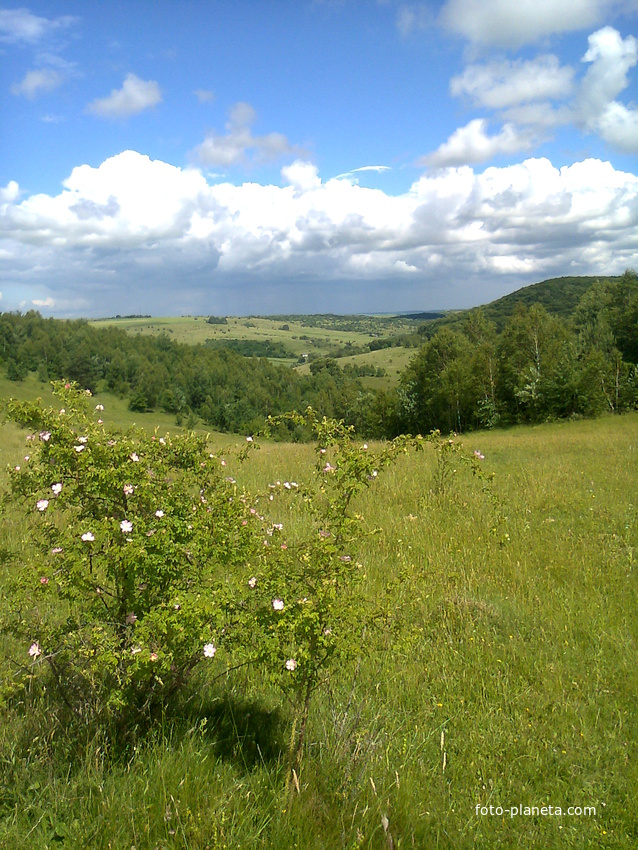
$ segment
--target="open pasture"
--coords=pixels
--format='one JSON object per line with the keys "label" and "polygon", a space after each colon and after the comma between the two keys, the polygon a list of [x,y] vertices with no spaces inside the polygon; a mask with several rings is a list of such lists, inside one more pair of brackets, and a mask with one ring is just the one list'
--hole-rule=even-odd
{"label": "open pasture", "polygon": [[[119,760],[109,760],[99,746],[77,755],[46,738],[44,718],[23,715],[19,706],[4,706],[0,738],[0,842],[3,847],[199,848],[426,848],[634,848],[638,842],[635,802],[638,792],[638,595],[637,591],[638,415],[471,434],[458,438],[469,452],[482,452],[484,469],[495,473],[490,494],[460,466],[439,467],[433,449],[403,457],[362,494],[355,505],[368,533],[356,554],[365,568],[363,592],[380,613],[356,661],[335,669],[314,700],[298,787],[290,806],[282,777],[287,709],[275,691],[265,690],[257,671],[241,670],[208,684],[202,677],[180,717],[167,717],[150,736]],[[274,480],[303,480],[312,474],[312,446],[265,444],[246,464],[229,461],[229,472],[247,489],[266,493]],[[289,543],[303,533],[304,513],[296,504],[264,499],[265,511],[282,524]],[[3,427],[2,465],[20,462],[23,435]],[[20,518],[3,514],[0,549],[20,541]],[[566,814],[571,806],[594,808],[596,813]],[[543,805],[563,814],[539,813]]]}
{"label": "open pasture", "polygon": [[[372,389],[387,389],[397,384],[400,375],[408,365],[411,359],[415,356],[417,349],[398,346],[380,349],[355,355],[349,355],[339,358],[338,363],[341,368],[351,365],[356,366],[371,366],[375,369],[382,369],[386,374],[382,376],[365,376],[360,378],[363,384]],[[310,373],[310,364],[305,364],[295,367],[301,373]]]}
{"label": "open pasture", "polygon": [[[105,406],[101,416],[106,427],[110,429],[125,430],[132,427],[139,427],[151,433],[157,428],[158,433],[179,433],[187,429],[176,426],[175,415],[157,411],[150,413],[129,410],[128,399],[106,392],[94,395],[95,403]],[[39,381],[34,373],[30,373],[23,381],[15,382],[0,376],[0,403],[10,397],[21,401],[42,398],[46,404],[54,402],[50,384]],[[217,444],[237,443],[237,436],[212,431],[210,429],[196,428],[197,433],[210,433]],[[5,426],[5,430],[12,430],[12,426]]]}
{"label": "open pasture", "polygon": [[112,325],[123,329],[132,334],[166,334],[175,341],[190,344],[203,344],[210,340],[217,343],[234,341],[266,343],[270,342],[282,345],[286,350],[292,363],[304,355],[325,356],[350,346],[356,349],[365,347],[373,340],[402,333],[411,333],[417,328],[418,322],[396,317],[353,316],[315,317],[228,317],[225,324],[209,324],[205,315],[161,318],[129,318],[94,320],[90,322],[97,327]]}

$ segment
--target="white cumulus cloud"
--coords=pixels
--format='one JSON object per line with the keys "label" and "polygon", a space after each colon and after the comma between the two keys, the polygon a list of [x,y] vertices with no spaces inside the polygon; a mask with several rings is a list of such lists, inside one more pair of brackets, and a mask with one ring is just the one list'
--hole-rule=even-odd
{"label": "white cumulus cloud", "polygon": [[453,96],[469,96],[475,104],[494,109],[500,109],[534,101],[563,98],[571,94],[573,87],[574,69],[569,66],[562,66],[555,55],[542,55],[530,60],[508,60],[494,61],[484,64],[473,64],[467,67],[461,75],[453,77],[450,83],[450,90]]}
{"label": "white cumulus cloud", "polygon": [[0,187],[0,202],[14,202],[18,198],[20,193],[19,184],[15,181],[9,181],[6,187]]}
{"label": "white cumulus cloud", "polygon": [[11,44],[37,44],[54,31],[68,27],[77,20],[74,16],[61,16],[54,19],[50,19],[34,15],[26,8],[8,9],[0,9],[0,42]]}
{"label": "white cumulus cloud", "polygon": [[282,177],[286,183],[292,186],[298,191],[303,192],[321,187],[321,180],[318,175],[318,171],[317,167],[309,163],[299,160],[290,165],[284,166],[281,170]]}
{"label": "white cumulus cloud", "polygon": [[62,75],[56,70],[49,68],[30,70],[20,83],[13,84],[11,87],[11,93],[17,96],[21,95],[31,99],[43,93],[49,92],[59,87],[63,80]]}
{"label": "white cumulus cloud", "polygon": [[576,102],[576,120],[586,131],[596,133],[611,144],[625,152],[638,153],[638,108],[625,105],[616,100],[617,95],[628,86],[628,71],[638,63],[638,40],[631,35],[623,39],[618,31],[608,25],[589,36],[589,47],[582,60],[590,65],[581,85]]}
{"label": "white cumulus cloud", "polygon": [[225,135],[212,130],[207,133],[203,142],[194,149],[195,159],[202,164],[209,166],[227,167],[248,162],[251,158],[258,162],[273,160],[283,155],[294,153],[296,149],[282,133],[274,132],[263,135],[253,135],[251,126],[256,120],[256,112],[250,104],[238,101],[230,110]]}
{"label": "white cumulus cloud", "polygon": [[448,29],[466,38],[473,43],[490,47],[518,48],[527,44],[534,43],[547,36],[581,30],[596,25],[613,6],[618,5],[611,0],[447,0],[440,13],[440,21]]}
{"label": "white cumulus cloud", "polygon": [[486,161],[498,154],[527,150],[546,139],[549,132],[570,124],[583,132],[597,135],[611,146],[626,153],[638,153],[638,106],[618,100],[618,95],[630,85],[629,73],[638,63],[638,39],[630,35],[625,38],[614,27],[606,26],[588,36],[588,49],[581,61],[588,68],[579,80],[574,67],[562,64],[553,54],[540,55],[530,60],[497,60],[471,64],[450,80],[451,95],[469,98],[474,106],[492,111],[503,128],[491,137],[487,132],[488,118],[477,118],[457,130],[436,151],[421,159],[425,165],[451,165],[470,164]]}
{"label": "white cumulus cloud", "polygon": [[531,148],[534,140],[530,132],[516,128],[513,124],[506,123],[497,134],[490,135],[486,132],[488,121],[482,117],[471,121],[466,125],[458,129],[434,152],[422,158],[421,164],[434,167],[453,166],[468,164],[475,164],[488,161],[499,155],[513,153]]}
{"label": "white cumulus cloud", "polygon": [[501,119],[518,126],[524,126],[542,135],[547,131],[570,123],[573,119],[573,111],[570,103],[565,103],[555,106],[548,102],[539,102],[535,103],[527,103],[511,107],[502,112]]}
{"label": "white cumulus cloud", "polygon": [[162,102],[162,96],[160,88],[156,81],[144,81],[134,74],[130,72],[126,77],[121,89],[115,89],[106,97],[94,100],[86,106],[87,112],[106,118],[125,118],[139,113]]}

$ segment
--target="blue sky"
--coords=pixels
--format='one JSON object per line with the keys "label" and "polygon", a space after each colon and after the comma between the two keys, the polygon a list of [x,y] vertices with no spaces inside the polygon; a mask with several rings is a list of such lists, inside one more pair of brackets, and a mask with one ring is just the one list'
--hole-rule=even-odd
{"label": "blue sky", "polygon": [[326,0],[99,2],[83,1],[0,5],[0,310],[37,308],[46,315],[333,312],[397,311],[472,306],[549,276],[620,273],[638,262],[638,0],[452,0],[406,3],[393,0]]}

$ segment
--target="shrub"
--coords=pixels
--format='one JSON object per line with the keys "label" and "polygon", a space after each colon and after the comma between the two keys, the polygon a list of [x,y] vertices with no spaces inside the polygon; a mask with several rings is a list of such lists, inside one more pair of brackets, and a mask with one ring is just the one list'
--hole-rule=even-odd
{"label": "shrub", "polygon": [[[259,669],[261,681],[278,687],[293,709],[287,772],[290,789],[297,780],[311,700],[332,669],[359,655],[369,629],[384,618],[384,609],[360,592],[365,570],[357,555],[365,528],[353,502],[402,453],[423,447],[424,439],[403,437],[374,448],[355,440],[352,428],[308,410],[304,416],[291,414],[269,422],[275,430],[285,425],[311,433],[316,445],[316,464],[307,482],[276,481],[265,494],[250,496],[228,475],[225,457],[211,453],[205,438],[190,434],[163,437],[136,431],[112,435],[105,431],[89,394],[70,384],[53,385],[63,407],[44,409],[41,404],[9,402],[8,417],[37,431],[27,437],[30,448],[24,463],[10,471],[11,487],[4,504],[20,504],[27,515],[29,545],[11,553],[0,601],[0,633],[12,635],[17,650],[12,678],[3,684],[4,696],[49,693],[57,705],[53,720],[89,739],[99,732],[108,740],[142,730],[183,690],[199,665],[209,680],[248,665]],[[460,460],[487,482],[479,467],[480,455],[465,457],[456,443],[431,434],[438,448],[441,493]],[[272,518],[278,499],[297,499],[304,521],[293,535]],[[242,461],[254,443],[251,437],[237,457]]]}
{"label": "shrub", "polygon": [[220,457],[211,454],[204,438],[193,435],[159,437],[138,431],[110,436],[96,419],[89,394],[60,384],[55,387],[62,409],[45,409],[38,404],[10,402],[9,417],[39,432],[28,436],[30,456],[12,472],[8,502],[19,501],[27,515],[30,547],[14,553],[3,589],[0,630],[13,635],[21,648],[10,690],[15,690],[36,677],[55,693],[65,709],[63,719],[91,732],[99,728],[131,729],[151,719],[156,711],[181,689],[198,663],[220,663],[216,653],[232,642],[245,565],[254,555],[257,537],[247,501],[224,471]]}

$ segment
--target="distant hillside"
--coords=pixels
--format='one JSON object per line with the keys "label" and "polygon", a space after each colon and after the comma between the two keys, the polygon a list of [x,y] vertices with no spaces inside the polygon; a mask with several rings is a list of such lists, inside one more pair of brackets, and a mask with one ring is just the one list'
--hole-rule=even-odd
{"label": "distant hillside", "polygon": [[[522,288],[501,298],[475,309],[481,309],[486,318],[494,322],[498,331],[502,330],[508,319],[519,305],[528,307],[535,303],[543,306],[550,314],[563,318],[569,318],[583,295],[596,281],[613,282],[620,280],[620,276],[585,276],[573,277],[568,276],[549,279]],[[471,310],[454,311],[438,319],[427,321],[422,330],[425,336],[430,336],[441,327],[454,325],[464,320]]]}
{"label": "distant hillside", "polygon": [[433,320],[444,317],[448,311],[427,311],[425,312],[414,312],[403,314],[399,314],[397,318],[413,320]]}
{"label": "distant hillside", "polygon": [[597,281],[617,282],[621,276],[591,276],[571,277],[570,276],[549,279],[520,289],[485,306],[483,310],[498,326],[503,325],[519,304],[526,306],[537,304],[541,305],[551,314],[565,318],[570,316],[585,292]]}

